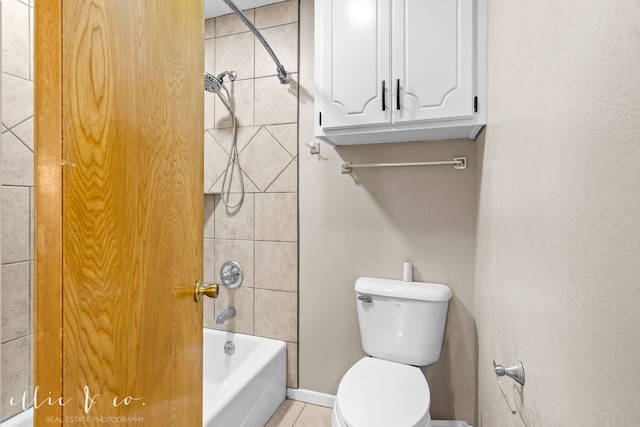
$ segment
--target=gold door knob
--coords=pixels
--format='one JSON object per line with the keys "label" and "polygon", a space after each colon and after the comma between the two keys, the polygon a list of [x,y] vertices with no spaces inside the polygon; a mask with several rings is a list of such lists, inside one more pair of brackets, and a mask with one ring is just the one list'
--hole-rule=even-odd
{"label": "gold door knob", "polygon": [[202,281],[198,280],[195,285],[194,289],[194,293],[195,301],[199,303],[203,295],[205,295],[211,298],[217,298],[218,294],[218,284],[214,283],[207,286],[203,286]]}

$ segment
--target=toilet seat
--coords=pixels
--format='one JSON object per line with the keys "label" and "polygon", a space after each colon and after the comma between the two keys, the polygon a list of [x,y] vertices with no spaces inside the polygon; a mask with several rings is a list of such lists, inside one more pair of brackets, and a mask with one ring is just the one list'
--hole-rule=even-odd
{"label": "toilet seat", "polygon": [[352,366],[341,380],[336,397],[334,412],[335,417],[343,424],[348,427],[422,427],[430,425],[430,392],[426,379],[419,368],[412,366],[370,357],[365,357]]}

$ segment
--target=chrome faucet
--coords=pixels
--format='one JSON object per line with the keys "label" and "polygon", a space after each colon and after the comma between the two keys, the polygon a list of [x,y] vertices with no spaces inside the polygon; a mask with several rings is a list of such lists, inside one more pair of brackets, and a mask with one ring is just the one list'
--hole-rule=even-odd
{"label": "chrome faucet", "polygon": [[236,315],[236,309],[232,307],[224,309],[220,314],[216,316],[216,324],[222,324],[226,321],[232,318]]}

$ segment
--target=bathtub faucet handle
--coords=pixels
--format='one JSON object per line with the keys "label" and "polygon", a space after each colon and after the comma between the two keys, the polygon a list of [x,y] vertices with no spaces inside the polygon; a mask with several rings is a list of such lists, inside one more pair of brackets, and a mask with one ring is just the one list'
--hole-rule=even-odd
{"label": "bathtub faucet handle", "polygon": [[226,287],[230,288],[234,288],[238,287],[242,284],[244,275],[243,269],[238,262],[234,261],[226,261],[222,266],[220,270],[220,276],[222,284]]}

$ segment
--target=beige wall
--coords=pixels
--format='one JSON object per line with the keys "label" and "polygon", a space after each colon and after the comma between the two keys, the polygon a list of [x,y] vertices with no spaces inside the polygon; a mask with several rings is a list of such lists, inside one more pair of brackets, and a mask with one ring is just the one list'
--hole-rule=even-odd
{"label": "beige wall", "polygon": [[[485,142],[477,144],[479,198],[475,287],[475,307],[479,346],[479,425],[486,427],[515,426],[595,426],[637,425],[640,414],[640,375],[636,366],[640,357],[640,169],[640,5],[636,0],[516,2],[506,0],[489,2],[489,116]],[[492,372],[492,359],[506,363],[518,357],[524,361],[527,379],[524,391],[505,380],[510,400],[516,398],[519,415],[510,415]]]}
{"label": "beige wall", "polygon": [[[335,394],[339,381],[350,366],[363,356],[359,337],[353,281],[361,275],[401,279],[403,261],[410,261],[415,265],[414,280],[443,282],[451,286],[455,295],[450,305],[444,349],[441,360],[429,369],[429,379],[432,391],[432,417],[474,421],[476,344],[473,316],[473,291],[475,156],[474,142],[468,141],[429,142],[347,147],[336,150],[323,143],[320,155],[311,155],[305,143],[313,141],[313,1],[302,0],[300,22],[300,181],[299,198],[300,220],[300,388]],[[383,162],[452,159],[455,156],[468,156],[470,168],[463,172],[446,167],[361,170],[351,175],[340,174],[340,164],[345,160],[360,162]]]}
{"label": "beige wall", "polygon": [[[228,260],[235,260],[244,267],[245,277],[242,286],[236,289],[221,288],[218,299],[205,301],[204,324],[208,327],[279,339],[287,342],[288,368],[288,387],[297,387],[297,316],[298,308],[297,253],[298,249],[297,218],[297,95],[298,7],[297,0],[291,0],[269,6],[246,10],[246,14],[268,41],[287,70],[293,73],[291,85],[281,85],[276,75],[276,67],[264,48],[244,24],[233,14],[205,21],[205,71],[215,75],[227,70],[235,70],[239,75],[232,85],[226,77],[224,82],[231,92],[237,118],[238,132],[237,139],[246,192],[242,205],[236,209],[227,209],[217,195],[205,195],[204,278],[206,282],[220,281],[219,272],[221,265]],[[229,113],[214,95],[208,92],[205,96],[205,191],[219,191],[231,141]],[[228,307],[235,307],[238,315],[221,326],[215,324],[215,316]],[[238,191],[238,179],[234,176],[232,190]],[[229,199],[232,204],[239,200],[237,194],[232,194]]]}
{"label": "beige wall", "polygon": [[10,398],[20,399],[25,391],[32,390],[32,347],[33,327],[30,314],[32,305],[31,292],[33,256],[33,94],[33,43],[32,30],[33,8],[27,0],[0,3],[2,10],[2,154],[2,199],[2,258],[2,292],[2,376],[1,415],[2,421],[22,411],[22,407],[9,405]]}

